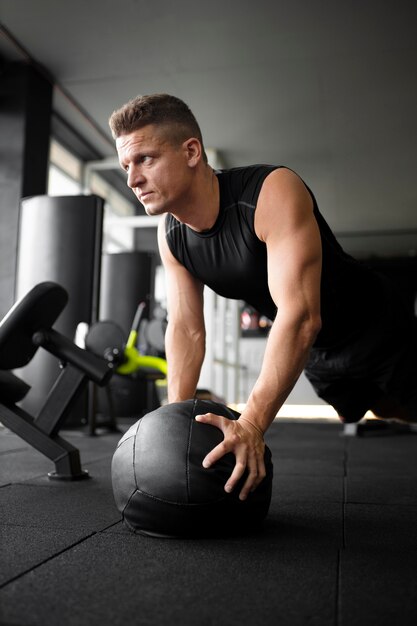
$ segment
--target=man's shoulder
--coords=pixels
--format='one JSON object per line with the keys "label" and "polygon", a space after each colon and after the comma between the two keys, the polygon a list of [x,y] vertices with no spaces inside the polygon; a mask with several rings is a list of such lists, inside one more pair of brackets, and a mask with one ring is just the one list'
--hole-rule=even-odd
{"label": "man's shoulder", "polygon": [[229,205],[238,202],[246,203],[252,206],[256,205],[257,199],[264,181],[270,173],[284,166],[264,164],[255,164],[253,165],[237,167],[216,171],[220,186],[221,203]]}
{"label": "man's shoulder", "polygon": [[261,175],[265,173],[269,173],[276,169],[286,167],[282,165],[266,164],[250,164],[252,165],[238,166],[229,168],[219,169],[215,170],[216,175],[220,176],[229,177],[245,177],[257,175]]}

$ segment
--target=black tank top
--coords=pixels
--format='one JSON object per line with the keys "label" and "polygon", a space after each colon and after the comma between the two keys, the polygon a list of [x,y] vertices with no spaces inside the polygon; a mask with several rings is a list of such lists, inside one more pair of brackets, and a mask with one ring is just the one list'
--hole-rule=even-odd
{"label": "black tank top", "polygon": [[[264,179],[278,166],[262,165],[250,166],[217,171],[220,193],[220,209],[217,220],[211,229],[203,232],[197,232],[176,220],[170,213],[166,217],[166,237],[169,248],[174,256],[188,271],[218,294],[227,298],[243,300],[272,320],[278,311],[268,289],[266,245],[257,237],[254,227],[254,217],[258,198]],[[311,190],[306,186],[313,200],[314,212],[320,231],[322,244],[321,310],[322,328],[315,342],[317,348],[331,347],[345,342],[370,323],[379,290],[379,277],[343,251],[320,212]]]}

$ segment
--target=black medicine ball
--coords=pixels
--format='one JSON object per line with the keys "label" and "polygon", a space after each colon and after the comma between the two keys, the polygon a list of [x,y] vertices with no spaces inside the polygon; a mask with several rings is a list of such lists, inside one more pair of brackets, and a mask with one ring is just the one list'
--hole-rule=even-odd
{"label": "black medicine ball", "polygon": [[273,473],[270,449],[265,448],[266,477],[254,492],[250,493],[244,502],[238,498],[245,476],[230,495],[225,492],[224,487],[235,465],[235,456],[230,452],[207,470],[201,464],[207,453],[223,440],[223,433],[216,427],[195,421],[194,416],[210,412],[232,419],[237,419],[240,415],[225,406],[211,401],[189,400],[163,406],[144,416],[128,430],[119,442],[112,461],[112,482],[115,501],[126,525],[132,531],[154,536],[177,537],[205,536],[237,533],[258,526],[266,516],[270,505]]}

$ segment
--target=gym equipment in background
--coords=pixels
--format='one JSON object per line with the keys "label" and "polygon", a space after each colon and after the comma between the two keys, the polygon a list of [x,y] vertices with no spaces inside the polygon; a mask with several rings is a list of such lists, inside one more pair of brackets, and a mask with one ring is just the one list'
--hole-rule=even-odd
{"label": "gym equipment in background", "polygon": [[[138,341],[139,329],[143,324],[143,316],[146,306],[146,302],[141,302],[137,308],[129,335],[126,342],[122,328],[114,322],[106,320],[97,322],[88,329],[84,340],[86,349],[108,361],[115,373],[113,382],[117,382],[117,376],[126,377],[135,377],[146,384],[146,399],[142,408],[145,412],[155,408],[154,397],[155,393],[154,386],[156,381],[166,379],[167,373],[167,363],[165,359],[158,356],[142,354],[138,348]],[[114,389],[111,384],[106,387],[109,414],[111,424],[115,423],[113,396]],[[90,429],[90,434],[94,434],[97,424],[96,415],[97,411],[95,407],[90,413],[89,425]],[[130,393],[134,394],[133,387]]]}
{"label": "gym equipment in background", "polygon": [[166,377],[167,373],[167,364],[166,360],[160,357],[149,355],[142,355],[137,348],[139,328],[141,324],[144,311],[147,303],[143,302],[138,306],[129,335],[127,342],[123,349],[121,361],[116,368],[116,372],[124,375],[133,373],[140,369],[144,369],[155,370],[161,373]]}
{"label": "gym equipment in background", "polygon": [[[112,374],[112,369],[105,360],[76,346],[72,341],[52,328],[68,301],[68,292],[61,286],[49,280],[35,286],[20,300],[11,309],[0,323],[0,422],[54,462],[56,470],[47,475],[53,479],[78,480],[89,476],[81,467],[79,450],[59,436],[59,431],[89,380],[101,386],[106,385]],[[16,404],[25,397],[30,387],[8,370],[24,367],[31,362],[40,347],[59,359],[61,366],[61,372],[52,387],[43,405],[35,417]]]}
{"label": "gym equipment in background", "polygon": [[[93,195],[69,196],[43,196],[22,198],[19,214],[19,229],[17,247],[15,301],[20,300],[33,286],[46,281],[51,281],[62,286],[68,293],[68,303],[56,323],[55,329],[70,339],[74,338],[77,326],[81,320],[91,326],[98,318],[102,239],[102,226],[104,202],[100,197]],[[58,361],[46,351],[40,349],[25,369],[24,378],[32,388],[20,405],[32,415],[40,410],[51,387],[59,374]],[[88,422],[90,385],[84,390],[67,419],[67,424],[80,427]]]}
{"label": "gym equipment in background", "polygon": [[202,462],[207,453],[222,441],[223,435],[219,428],[198,422],[194,419],[196,415],[213,412],[229,419],[237,419],[239,414],[225,406],[211,401],[189,400],[163,406],[144,416],[128,430],[119,442],[112,461],[112,482],[115,501],[126,525],[132,531],[152,536],[175,537],[185,537],[236,534],[241,531],[249,531],[259,526],[267,514],[270,506],[273,470],[270,450],[266,446],[265,455],[266,477],[254,492],[250,493],[246,500],[241,501],[238,496],[246,476],[243,477],[233,492],[228,494],[224,490],[224,486],[234,467],[236,457],[230,452],[210,468],[203,468]]}
{"label": "gym equipment in background", "polygon": [[143,318],[139,326],[139,343],[141,351],[148,355],[161,356],[159,357],[165,358],[165,336],[168,323],[167,320],[167,312],[161,305],[156,305],[153,309],[152,315],[149,319]]}
{"label": "gym equipment in background", "polygon": [[148,302],[152,311],[154,304],[153,298],[155,281],[155,268],[157,261],[156,255],[138,250],[113,253],[103,253],[101,261],[100,295],[99,300],[99,315],[97,319],[114,321],[122,329],[124,336],[128,336],[138,304],[144,301]]}
{"label": "gym equipment in background", "polygon": [[[155,298],[156,269],[160,262],[156,249],[152,252],[145,246],[136,241],[139,231],[135,231],[135,241],[138,245],[138,249],[122,252],[108,252],[102,254],[99,307],[99,320],[110,320],[118,325],[123,332],[122,344],[126,343],[139,302],[147,302],[147,307],[144,318],[153,313],[156,305]],[[149,382],[138,372],[127,376],[116,374],[112,379],[110,385],[113,407],[117,416],[136,419],[145,412],[152,410],[159,405],[159,386]],[[101,424],[108,416],[108,401],[104,389],[96,389],[97,422]],[[148,351],[142,340],[144,334],[140,331],[139,351],[143,354],[155,354]]]}

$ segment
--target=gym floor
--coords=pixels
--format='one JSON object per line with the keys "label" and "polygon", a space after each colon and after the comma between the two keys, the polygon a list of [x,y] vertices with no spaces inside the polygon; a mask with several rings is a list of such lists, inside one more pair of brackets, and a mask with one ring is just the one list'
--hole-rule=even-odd
{"label": "gym floor", "polygon": [[416,626],[417,614],[417,435],[400,430],[387,434],[383,430],[360,437],[342,437],[339,423],[276,421],[266,436],[274,459],[274,485],[270,512],[261,533],[225,539],[186,540],[156,539],[133,534],[123,527],[113,501],[110,477],[110,461],[120,434],[102,434],[91,438],[81,431],[72,430],[60,433],[80,449],[83,466],[93,479],[70,483],[51,482],[45,475],[54,468],[49,461],[14,435],[0,426],[0,625],[5,626],[164,625],[199,626],[268,625],[371,626]]}

